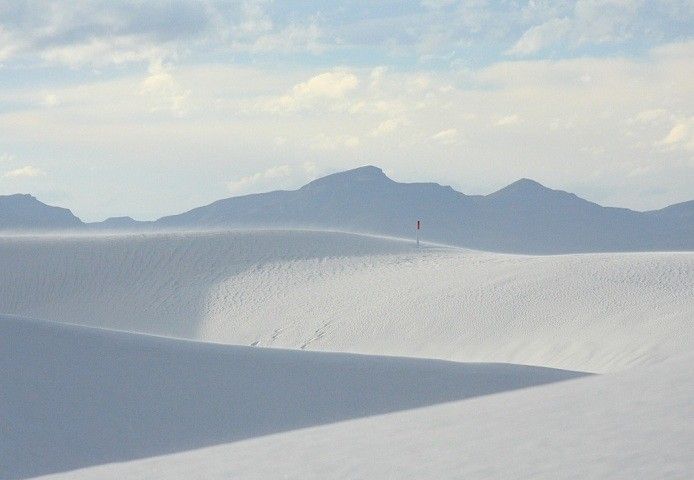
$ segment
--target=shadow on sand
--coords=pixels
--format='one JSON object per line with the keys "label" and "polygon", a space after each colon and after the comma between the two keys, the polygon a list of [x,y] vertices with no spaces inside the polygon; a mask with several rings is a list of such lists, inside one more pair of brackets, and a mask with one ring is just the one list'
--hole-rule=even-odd
{"label": "shadow on sand", "polygon": [[584,373],[509,364],[468,364],[422,359],[282,350],[209,344],[0,316],[0,417],[3,421],[0,442],[0,478],[23,478],[111,462],[117,462],[214,445],[294,429],[479,396],[579,377]]}

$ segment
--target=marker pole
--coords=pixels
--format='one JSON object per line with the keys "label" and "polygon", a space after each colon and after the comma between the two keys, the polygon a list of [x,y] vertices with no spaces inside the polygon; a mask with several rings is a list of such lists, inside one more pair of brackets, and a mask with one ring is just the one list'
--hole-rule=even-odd
{"label": "marker pole", "polygon": [[420,220],[417,220],[416,229],[416,243],[419,248],[420,244],[420,240],[419,236],[421,225],[421,224]]}

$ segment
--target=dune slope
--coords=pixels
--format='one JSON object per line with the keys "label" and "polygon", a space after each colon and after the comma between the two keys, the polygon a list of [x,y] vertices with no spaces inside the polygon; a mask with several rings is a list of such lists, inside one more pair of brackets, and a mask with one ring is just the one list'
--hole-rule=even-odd
{"label": "dune slope", "polygon": [[108,465],[51,477],[55,480],[143,480],[203,478],[210,480],[283,478],[290,479],[323,479],[328,471],[331,479],[373,478],[394,478],[481,479],[497,478],[562,480],[594,478],[621,480],[664,478],[671,480],[689,479],[694,469],[694,441],[691,430],[694,400],[694,375],[691,368],[694,357],[688,355],[658,364],[603,376],[597,376],[462,401],[284,433],[226,445],[118,465]]}
{"label": "dune slope", "polygon": [[427,357],[463,361],[521,363],[592,372],[606,372],[660,361],[690,349],[693,341],[694,289],[694,253],[648,253],[535,256],[504,255],[428,246],[417,249],[409,242],[338,233],[289,231],[228,232],[146,235],[2,238],[0,242],[0,313],[224,343],[320,350]]}
{"label": "dune slope", "polygon": [[0,479],[19,478],[191,449],[304,427],[416,407],[574,378],[581,373],[542,368],[499,364],[463,364],[432,360],[294,351],[208,344],[0,316]]}

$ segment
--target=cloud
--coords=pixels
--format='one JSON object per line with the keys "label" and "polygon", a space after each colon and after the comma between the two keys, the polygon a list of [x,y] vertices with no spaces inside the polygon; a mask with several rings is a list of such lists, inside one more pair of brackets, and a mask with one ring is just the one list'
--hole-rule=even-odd
{"label": "cloud", "polygon": [[31,178],[43,176],[47,174],[42,170],[33,166],[25,166],[6,172],[3,176],[3,178]]}
{"label": "cloud", "polygon": [[683,148],[686,150],[694,151],[694,117],[689,117],[691,118],[684,119],[675,124],[669,131],[666,136],[655,144],[670,148]]}
{"label": "cloud", "polygon": [[651,123],[664,120],[671,116],[667,109],[650,109],[641,111],[634,117],[629,121],[637,123]]}
{"label": "cloud", "polygon": [[289,25],[276,32],[265,33],[256,37],[249,41],[239,40],[232,42],[232,46],[233,50],[249,51],[257,53],[287,53],[305,52],[319,54],[325,51],[327,47],[322,41],[323,32],[315,22],[303,25]]}
{"label": "cloud", "polygon": [[319,169],[315,163],[309,161],[305,161],[300,165],[282,165],[271,167],[261,172],[254,173],[226,183],[228,192],[235,195],[285,188],[293,188],[302,185],[311,180],[315,179],[318,174]]}
{"label": "cloud", "polygon": [[59,63],[75,68],[86,66],[95,67],[133,63],[148,63],[173,55],[172,51],[164,46],[153,43],[141,35],[127,35],[129,36],[116,37],[94,38],[86,40],[82,43],[52,46],[46,48],[39,54],[41,58],[51,63]]}
{"label": "cloud", "polygon": [[402,126],[407,123],[404,119],[400,118],[391,118],[385,120],[378,124],[378,126],[371,131],[369,135],[376,137],[383,136],[394,132]]}
{"label": "cloud", "polygon": [[[301,52],[306,52],[317,54],[324,52],[327,47],[323,41],[323,30],[319,27],[317,15],[296,20],[292,14],[292,20],[287,23],[287,17],[274,18],[269,11],[272,2],[264,0],[247,0],[241,3],[241,21],[235,24],[231,29],[232,33],[230,40],[232,51],[239,51],[268,54],[279,53],[287,54]],[[233,16],[230,20],[222,15],[222,22],[233,21]]]}
{"label": "cloud", "polygon": [[[564,10],[560,16],[561,7],[554,5],[546,9],[552,12],[551,17],[542,22],[527,29],[511,48],[504,54],[518,56],[527,56],[551,49],[553,53],[559,52],[571,54],[575,50],[581,47],[611,43],[621,43],[635,37],[645,38],[654,34],[656,30],[655,25],[662,21],[662,28],[667,29],[672,20],[665,5],[658,5],[649,9],[645,7],[646,3],[641,0],[632,1],[622,0],[577,0],[570,11]],[[643,23],[652,23],[647,28]]]}
{"label": "cloud", "polygon": [[352,73],[344,71],[327,72],[314,76],[307,81],[294,86],[292,96],[295,98],[312,98],[316,97],[335,98],[341,98],[348,92],[356,88],[359,82],[357,77]]}
{"label": "cloud", "polygon": [[273,22],[267,13],[264,7],[266,2],[250,1],[245,1],[242,5],[243,19],[238,27],[241,33],[247,35],[255,35],[264,33],[272,30],[273,26]]}
{"label": "cloud", "polygon": [[620,42],[633,36],[638,28],[637,21],[638,14],[647,15],[652,14],[647,11],[640,12],[645,3],[641,0],[578,0],[574,6],[574,39],[576,44],[597,44],[609,42]]}
{"label": "cloud", "polygon": [[46,93],[41,100],[40,104],[43,106],[48,107],[54,107],[59,105],[60,101],[57,95],[50,93]]}
{"label": "cloud", "polygon": [[388,69],[384,66],[380,66],[373,68],[369,74],[370,82],[370,88],[375,89],[379,88],[385,78]]}
{"label": "cloud", "polygon": [[237,194],[247,192],[259,188],[263,188],[273,184],[275,180],[285,177],[290,177],[293,168],[288,165],[281,165],[279,166],[272,167],[262,172],[258,172],[254,174],[243,177],[237,180],[230,181],[226,183],[227,189],[231,194]]}
{"label": "cloud", "polygon": [[496,126],[502,126],[511,125],[519,123],[520,119],[520,118],[517,114],[513,114],[511,115],[505,116],[498,119],[495,123]]}
{"label": "cloud", "polygon": [[15,55],[15,53],[21,50],[22,46],[19,40],[15,38],[15,35],[0,25],[0,62],[8,59]]}
{"label": "cloud", "polygon": [[439,142],[443,144],[448,145],[455,143],[458,137],[458,130],[455,128],[451,128],[439,132],[431,136],[430,138]]}
{"label": "cloud", "polygon": [[504,53],[508,55],[524,56],[536,53],[556,44],[565,38],[571,27],[572,23],[568,18],[556,18],[535,26],[528,29],[512,47]]}
{"label": "cloud", "polygon": [[356,89],[359,84],[359,78],[353,73],[346,70],[338,69],[316,75],[304,82],[296,84],[290,92],[278,98],[274,98],[263,103],[266,110],[293,110],[304,107],[309,107],[341,100],[350,92]]}
{"label": "cloud", "polygon": [[147,63],[157,58],[172,58],[178,53],[190,47],[192,39],[199,39],[210,32],[211,20],[206,8],[191,2],[58,2],[49,0],[35,5],[30,2],[17,2],[4,8],[0,25],[0,58],[18,58],[24,61],[66,65],[72,68],[88,67],[92,68],[125,63]]}
{"label": "cloud", "polygon": [[[574,47],[632,40],[635,52],[653,43],[664,43],[690,37],[692,17],[691,1],[679,0],[648,2],[641,0],[601,0],[506,2],[439,0],[398,3],[388,2],[366,16],[359,2],[343,2],[337,10],[330,3],[310,2],[297,6],[287,2],[249,0],[232,2],[184,0],[173,2],[93,1],[63,2],[47,0],[40,2],[5,2],[0,21],[0,61],[16,58],[30,62],[39,61],[91,69],[114,65],[137,64],[142,67],[157,59],[166,61],[207,58],[236,63],[239,52],[261,54],[271,62],[283,58],[296,59],[295,54],[311,55],[335,64],[350,63],[352,57],[362,64],[370,56],[383,60],[405,58],[419,62],[437,62],[445,65],[458,61],[491,62],[497,55],[495,45],[510,44],[507,54],[521,56],[537,53],[558,42],[571,48],[552,48],[553,56],[572,57]],[[337,53],[337,60],[325,54]]]}
{"label": "cloud", "polygon": [[148,99],[150,106],[150,111],[154,112],[161,111],[168,111],[179,117],[185,115],[189,95],[190,91],[183,88],[178,84],[168,68],[158,61],[150,65],[148,76],[141,83],[139,93]]}
{"label": "cloud", "polygon": [[312,150],[325,151],[333,151],[343,149],[353,149],[361,145],[359,137],[352,135],[331,135],[321,134],[314,138],[309,146]]}
{"label": "cloud", "polygon": [[688,131],[688,127],[685,123],[681,123],[676,125],[672,128],[668,134],[662,141],[663,144],[672,144],[681,142],[682,140],[686,138]]}

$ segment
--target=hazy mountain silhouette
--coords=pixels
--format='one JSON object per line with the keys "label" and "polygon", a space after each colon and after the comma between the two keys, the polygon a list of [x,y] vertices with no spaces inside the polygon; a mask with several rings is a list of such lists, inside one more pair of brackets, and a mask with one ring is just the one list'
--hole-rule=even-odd
{"label": "hazy mountain silhouette", "polygon": [[123,216],[119,217],[110,217],[100,222],[88,223],[84,224],[86,228],[100,230],[112,230],[117,231],[121,230],[140,229],[146,225],[150,224],[152,222],[140,222],[128,216]]}
{"label": "hazy mountain silhouette", "polygon": [[70,210],[63,208],[46,205],[29,194],[14,194],[12,195],[0,196],[0,230],[28,231],[66,229],[79,227],[83,225],[82,221],[72,214]]}
{"label": "hazy mountain silhouette", "polygon": [[689,221],[694,220],[694,200],[672,205],[659,210],[648,212],[664,217],[668,217],[676,220]]}
{"label": "hazy mountain silhouette", "polygon": [[332,229],[389,235],[401,237],[413,237],[416,219],[422,221],[421,239],[486,250],[522,253],[550,253],[619,251],[694,250],[694,201],[686,202],[655,211],[639,212],[621,208],[604,207],[563,191],[550,189],[532,180],[522,179],[492,194],[469,196],[435,183],[399,183],[390,179],[377,167],[367,166],[319,178],[294,191],[279,191],[228,198],[177,215],[164,217],[154,222],[138,222],[120,219],[94,224],[89,228],[128,229],[173,229],[255,227],[290,227]]}
{"label": "hazy mountain silhouette", "polygon": [[224,199],[179,215],[161,218],[154,225],[172,228],[242,226],[295,226],[338,229],[410,237],[414,235],[414,226],[417,218],[423,221],[422,239],[488,250],[530,253],[654,250],[694,250],[694,226],[691,222],[694,202],[688,202],[652,212],[638,212],[626,209],[604,207],[582,199],[573,194],[547,188],[532,180],[522,179],[494,193],[484,196],[467,196],[448,187],[432,183],[398,183],[388,178],[379,167],[367,166],[317,179],[296,191],[279,191]]}

